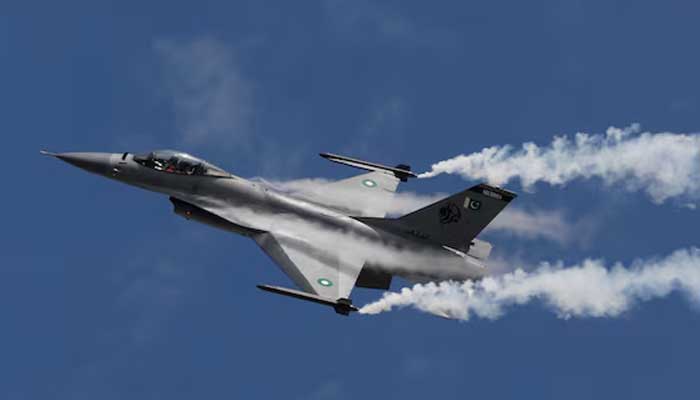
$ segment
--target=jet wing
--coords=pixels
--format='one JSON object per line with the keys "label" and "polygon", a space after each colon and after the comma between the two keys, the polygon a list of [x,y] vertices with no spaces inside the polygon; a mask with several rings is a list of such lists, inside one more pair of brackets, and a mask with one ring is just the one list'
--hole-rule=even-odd
{"label": "jet wing", "polygon": [[365,173],[341,180],[327,183],[321,183],[303,180],[286,184],[286,190],[290,191],[292,195],[336,210],[349,216],[358,217],[374,217],[381,218],[391,211],[393,198],[399,183],[418,176],[410,171],[410,166],[402,164],[393,167],[328,153],[321,153],[321,156],[331,161],[371,172]]}
{"label": "jet wing", "polygon": [[340,250],[336,245],[317,243],[312,244],[303,240],[280,233],[265,232],[253,236],[254,240],[275,263],[279,265],[282,269],[302,291],[310,294],[309,299],[313,297],[320,297],[336,302],[341,300],[346,302],[354,286],[365,260],[361,257],[349,251]]}
{"label": "jet wing", "polygon": [[[258,285],[261,289],[314,302],[333,306],[337,312],[346,315],[351,311],[357,311],[348,298],[356,282],[366,259],[351,249],[339,245],[337,236],[328,234],[310,225],[306,225],[303,219],[292,220],[287,218],[267,217],[263,214],[255,214],[253,209],[248,211],[255,215],[248,215],[239,208],[236,213],[229,212],[232,208],[219,206],[215,204],[203,204],[195,205],[176,199],[174,203],[177,211],[187,218],[207,217],[207,223],[217,226],[221,224],[217,219],[244,230],[246,235],[252,238],[263,250],[291,279],[301,291],[266,285]],[[245,224],[245,219],[257,219],[260,225],[265,226],[264,230],[256,230],[249,228],[242,228],[237,224]],[[293,234],[299,231],[306,233],[303,238]],[[230,226],[220,226],[224,229],[231,229]]]}
{"label": "jet wing", "polygon": [[328,204],[339,205],[353,212],[353,216],[368,217],[384,217],[390,209],[393,196],[400,182],[417,176],[410,171],[410,166],[401,164],[395,167],[391,167],[375,163],[330,153],[319,154],[330,161],[360,169],[373,171],[346,179],[330,183],[317,190],[315,194]]}
{"label": "jet wing", "polygon": [[334,182],[325,185],[321,188],[324,196],[333,196],[333,198],[325,200],[330,203],[339,202],[347,208],[353,211],[353,216],[372,217],[384,217],[390,209],[393,198],[400,181],[397,177],[383,172],[370,172]]}
{"label": "jet wing", "polygon": [[358,175],[345,179],[326,183],[307,185],[301,185],[297,187],[291,187],[293,196],[334,209],[346,215],[357,217],[384,217],[391,209],[393,197],[397,189],[400,179],[391,174],[380,172],[371,172]]}

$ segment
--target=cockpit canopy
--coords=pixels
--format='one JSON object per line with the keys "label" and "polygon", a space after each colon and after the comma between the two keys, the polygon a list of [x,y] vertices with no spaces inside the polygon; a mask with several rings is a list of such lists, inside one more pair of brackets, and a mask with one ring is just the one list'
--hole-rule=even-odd
{"label": "cockpit canopy", "polygon": [[185,153],[171,150],[157,150],[147,154],[135,155],[133,159],[138,163],[146,167],[169,173],[184,175],[213,176],[220,177],[229,177],[230,175],[222,169],[202,160]]}

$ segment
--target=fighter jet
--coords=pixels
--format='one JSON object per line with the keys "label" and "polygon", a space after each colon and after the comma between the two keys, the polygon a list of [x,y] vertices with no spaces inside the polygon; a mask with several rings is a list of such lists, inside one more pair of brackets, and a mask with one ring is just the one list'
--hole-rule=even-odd
{"label": "fighter jet", "polygon": [[[328,160],[366,171],[351,178],[325,183],[310,191],[283,190],[262,181],[244,179],[210,163],[179,151],[165,150],[142,154],[85,152],[53,153],[41,150],[41,154],[52,156],[89,172],[134,186],[168,196],[178,216],[252,238],[296,285],[297,289],[268,285],[257,285],[263,290],[329,306],[342,316],[358,310],[352,303],[350,295],[354,287],[388,290],[394,275],[416,282],[450,279],[456,280],[479,279],[487,274],[486,260],[491,252],[491,244],[475,238],[516,195],[509,191],[482,183],[402,216],[387,218],[386,213],[399,184],[417,176],[408,165],[400,164],[394,167],[329,153],[319,154]],[[428,256],[415,266],[406,267],[423,254]],[[397,262],[392,253],[402,254],[407,259]]]}

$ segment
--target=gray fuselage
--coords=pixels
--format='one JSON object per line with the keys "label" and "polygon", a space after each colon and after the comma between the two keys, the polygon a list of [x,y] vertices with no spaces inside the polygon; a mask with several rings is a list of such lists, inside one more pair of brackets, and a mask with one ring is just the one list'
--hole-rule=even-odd
{"label": "gray fuselage", "polygon": [[[284,230],[295,231],[300,224],[312,225],[331,232],[341,232],[368,243],[377,243],[397,249],[410,249],[414,252],[431,253],[430,263],[436,262],[447,267],[440,269],[443,278],[458,279],[472,279],[482,277],[485,273],[484,267],[478,260],[434,245],[428,245],[400,233],[384,231],[368,225],[330,206],[315,203],[274,189],[266,185],[235,176],[204,162],[197,160],[209,166],[213,174],[202,175],[179,173],[169,173],[145,166],[142,160],[130,153],[62,153],[53,155],[69,163],[91,172],[137,187],[167,195],[173,199],[176,213],[191,219],[246,236],[252,236],[258,233]],[[386,269],[396,275],[400,275],[416,281],[429,280],[435,277],[436,267],[424,274],[414,268],[401,271],[401,265]],[[383,262],[379,261],[375,265],[381,266]]]}

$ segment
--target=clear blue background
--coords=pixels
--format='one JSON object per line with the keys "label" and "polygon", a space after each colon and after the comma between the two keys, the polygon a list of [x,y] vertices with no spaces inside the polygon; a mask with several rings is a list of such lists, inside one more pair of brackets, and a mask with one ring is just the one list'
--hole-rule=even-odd
{"label": "clear blue background", "polygon": [[[2,246],[0,261],[0,399],[292,398],[297,399],[414,398],[587,398],[697,399],[700,315],[678,295],[647,303],[616,319],[558,319],[539,302],[515,309],[498,321],[449,322],[408,309],[372,317],[339,318],[328,309],[259,292],[256,283],[288,284],[288,280],[251,241],[182,220],[173,214],[166,198],[104,180],[37,154],[42,147],[57,151],[140,151],[172,146],[199,155],[239,175],[286,179],[313,176],[340,178],[352,172],[316,157],[319,151],[339,152],[385,163],[406,162],[423,171],[433,162],[495,144],[548,143],[554,134],[604,131],[609,125],[624,126],[637,121],[648,131],[696,132],[700,130],[700,53],[698,49],[700,7],[696,1],[502,1],[380,2],[352,1],[42,2],[5,0],[0,6],[0,131],[3,137]],[[588,256],[624,262],[667,254],[676,249],[697,244],[698,212],[671,205],[655,206],[643,195],[580,180],[560,189],[540,186],[516,199],[522,208],[563,210],[571,221],[585,221],[595,229],[570,245],[491,234],[499,253],[531,260],[564,260],[572,264]],[[168,60],[162,45],[185,51],[195,43],[208,43],[223,57],[223,73],[239,77],[231,105],[249,110],[201,141],[186,140],[187,117],[176,101],[198,94],[176,89],[189,73]],[[452,176],[406,184],[404,189],[424,193],[457,191],[472,183]],[[356,290],[354,302],[362,304],[378,297],[380,292]],[[184,55],[194,69],[209,59]]]}

